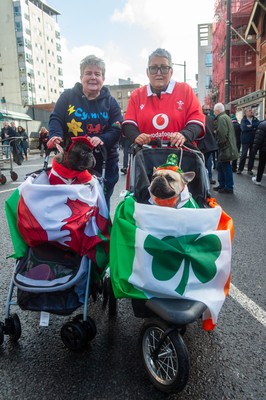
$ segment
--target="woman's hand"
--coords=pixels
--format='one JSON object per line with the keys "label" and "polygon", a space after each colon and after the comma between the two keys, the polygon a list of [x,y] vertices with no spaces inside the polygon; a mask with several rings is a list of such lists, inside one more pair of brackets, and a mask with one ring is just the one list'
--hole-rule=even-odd
{"label": "woman's hand", "polygon": [[96,147],[99,145],[103,145],[104,143],[99,137],[95,136],[90,138],[91,140],[91,142],[95,148]]}
{"label": "woman's hand", "polygon": [[145,133],[141,133],[140,136],[139,134],[135,140],[135,143],[141,146],[146,145],[144,144],[149,144],[151,141],[151,137],[150,135]]}
{"label": "woman's hand", "polygon": [[53,149],[57,147],[57,145],[58,145],[63,142],[63,139],[61,137],[53,136],[52,138],[47,141],[47,148],[49,149]]}
{"label": "woman's hand", "polygon": [[179,132],[175,132],[171,134],[170,137],[169,141],[172,146],[181,147],[184,143],[186,140],[185,136]]}

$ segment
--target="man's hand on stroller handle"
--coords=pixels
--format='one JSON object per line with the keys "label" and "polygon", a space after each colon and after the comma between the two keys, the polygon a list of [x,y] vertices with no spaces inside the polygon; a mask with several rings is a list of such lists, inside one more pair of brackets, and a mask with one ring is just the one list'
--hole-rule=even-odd
{"label": "man's hand on stroller handle", "polygon": [[[186,140],[187,140],[185,136],[179,132],[174,132],[169,134],[169,142],[171,146],[182,147]],[[135,144],[142,146],[146,144],[146,145],[151,143],[152,139],[152,135],[151,135],[144,133],[140,133],[135,140]]]}

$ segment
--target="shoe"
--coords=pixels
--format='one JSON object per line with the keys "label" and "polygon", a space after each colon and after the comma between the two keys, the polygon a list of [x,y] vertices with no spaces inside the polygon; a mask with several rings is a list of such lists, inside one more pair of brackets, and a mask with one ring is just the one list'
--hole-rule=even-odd
{"label": "shoe", "polygon": [[222,189],[224,189],[219,186],[215,186],[217,187],[213,187],[214,192],[215,191],[218,191]]}
{"label": "shoe", "polygon": [[237,172],[237,168],[232,168],[232,172],[235,173]]}
{"label": "shoe", "polygon": [[252,170],[251,170],[247,172],[249,173],[248,174],[252,176],[253,175],[254,175]]}
{"label": "shoe", "polygon": [[210,184],[216,184],[216,181],[212,179],[209,180]]}
{"label": "shoe", "polygon": [[233,190],[231,189],[225,188],[221,188],[223,189],[219,189],[218,192],[218,193],[233,194]]}
{"label": "shoe", "polygon": [[242,171],[238,170],[237,169],[237,174],[242,174]]}
{"label": "shoe", "polygon": [[123,174],[127,174],[127,168],[121,168],[120,170]]}
{"label": "shoe", "polygon": [[256,180],[256,176],[255,176],[253,177],[252,178],[252,182],[257,185],[261,185],[261,182],[259,182]]}

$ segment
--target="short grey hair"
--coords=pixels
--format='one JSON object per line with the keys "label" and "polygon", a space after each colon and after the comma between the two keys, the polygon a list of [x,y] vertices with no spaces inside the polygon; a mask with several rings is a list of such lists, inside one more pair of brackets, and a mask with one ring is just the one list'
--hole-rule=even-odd
{"label": "short grey hair", "polygon": [[215,111],[219,111],[220,113],[225,111],[225,106],[221,103],[217,103],[216,105],[215,103],[214,110]]}
{"label": "short grey hair", "polygon": [[169,66],[173,67],[172,66],[172,58],[170,53],[166,50],[161,48],[157,48],[156,50],[151,53],[148,59],[148,65],[150,65],[151,60],[155,57],[163,57],[167,59],[169,63]]}
{"label": "short grey hair", "polygon": [[97,66],[102,72],[103,78],[105,78],[105,64],[103,60],[99,58],[94,55],[90,55],[81,60],[80,65],[80,75],[83,76],[84,71],[87,66]]}

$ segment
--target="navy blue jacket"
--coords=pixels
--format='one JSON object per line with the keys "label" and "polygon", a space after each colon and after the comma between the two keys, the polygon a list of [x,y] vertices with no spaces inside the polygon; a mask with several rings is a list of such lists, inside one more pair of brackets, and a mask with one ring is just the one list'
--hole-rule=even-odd
{"label": "navy blue jacket", "polygon": [[98,136],[103,142],[107,151],[107,160],[114,159],[118,160],[118,144],[121,133],[121,129],[115,125],[117,121],[121,123],[123,118],[118,102],[112,97],[108,88],[103,86],[99,96],[93,100],[88,100],[83,93],[81,83],[77,82],[73,88],[65,90],[60,96],[50,117],[49,124],[49,138],[56,136],[63,137],[65,132],[71,132],[73,136]]}
{"label": "navy blue jacket", "polygon": [[250,127],[250,121],[246,118],[248,117],[244,116],[241,121],[241,144],[252,144],[253,142],[255,133],[258,126],[260,122],[256,117],[252,117],[252,123]]}

